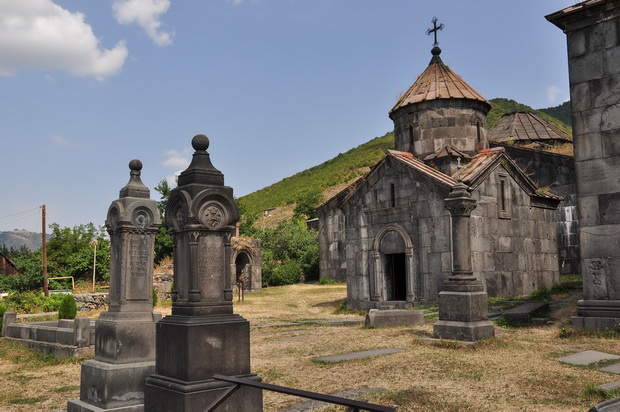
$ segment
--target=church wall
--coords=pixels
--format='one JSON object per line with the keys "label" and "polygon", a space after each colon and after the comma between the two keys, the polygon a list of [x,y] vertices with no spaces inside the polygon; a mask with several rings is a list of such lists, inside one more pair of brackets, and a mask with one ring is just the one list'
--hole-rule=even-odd
{"label": "church wall", "polygon": [[426,102],[417,104],[415,111],[408,107],[399,110],[393,114],[396,150],[407,151],[413,154],[417,157],[422,158],[437,151],[447,144],[451,145],[460,150],[472,154],[488,147],[486,124],[486,115],[482,108],[483,103],[479,103],[480,108],[471,106],[477,106],[476,102],[455,99]]}
{"label": "church wall", "polygon": [[[528,295],[544,286],[549,288],[559,280],[559,272],[557,246],[556,209],[548,209],[532,206],[529,195],[517,183],[503,167],[498,167],[472,194],[477,201],[477,206],[472,213],[471,224],[472,252],[472,266],[475,275],[479,276],[485,285],[488,295],[494,297],[511,297]],[[502,207],[501,195],[502,179],[504,182],[505,200]]]}
{"label": "church wall", "polygon": [[[388,305],[400,307],[413,305],[413,302],[436,302],[441,281],[447,279],[451,271],[451,254],[449,213],[445,208],[443,200],[447,194],[437,190],[435,186],[423,181],[414,181],[411,176],[398,173],[392,169],[371,186],[350,208],[346,222],[346,251],[347,303],[350,308],[368,309]],[[407,302],[386,302],[379,300],[373,300],[372,292],[376,286],[375,282],[376,258],[377,252],[374,248],[377,235],[387,227],[398,227],[404,229],[412,244],[413,253],[412,260],[415,298]],[[395,197],[393,204],[391,198],[391,184],[395,185]]]}
{"label": "church wall", "polygon": [[577,203],[575,169],[575,163],[573,157],[524,148],[515,147],[510,145],[491,143],[491,146],[499,146],[504,147],[510,157],[541,187],[549,187],[556,193],[562,196],[564,200],[560,202],[556,214],[558,237],[558,253],[560,274],[576,274],[581,273],[580,251],[579,244],[579,223],[577,211]]}
{"label": "church wall", "polygon": [[329,206],[318,209],[319,225],[319,262],[320,278],[331,279],[341,282],[346,282],[345,237],[345,217],[343,211],[334,206]]}

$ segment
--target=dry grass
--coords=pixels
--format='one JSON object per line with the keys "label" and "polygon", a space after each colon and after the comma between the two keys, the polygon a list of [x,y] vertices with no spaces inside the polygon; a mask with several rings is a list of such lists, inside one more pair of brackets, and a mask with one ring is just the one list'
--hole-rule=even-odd
{"label": "dry grass", "polygon": [[[601,401],[601,394],[592,390],[593,386],[617,380],[616,376],[591,368],[568,366],[555,361],[558,357],[589,349],[620,354],[620,340],[588,333],[566,333],[565,322],[575,309],[565,308],[553,315],[559,319],[555,323],[539,327],[513,329],[497,327],[497,337],[471,345],[460,345],[449,342],[420,340],[432,334],[432,319],[423,327],[403,327],[380,329],[369,329],[357,326],[322,326],[310,322],[288,327],[267,325],[281,321],[348,318],[356,314],[335,314],[346,294],[344,285],[296,285],[270,289],[248,295],[243,303],[235,301],[235,311],[251,321],[252,368],[265,382],[325,393],[362,388],[381,388],[385,391],[365,396],[369,401],[394,406],[400,411],[582,411]],[[24,349],[1,342],[0,347],[0,371],[4,381],[0,388],[0,411],[48,411],[63,408],[67,400],[79,397],[79,364],[41,358]],[[371,358],[332,364],[314,362],[312,358],[378,348],[404,348],[403,352]],[[274,411],[300,401],[300,399],[265,391],[264,402],[266,411]]]}

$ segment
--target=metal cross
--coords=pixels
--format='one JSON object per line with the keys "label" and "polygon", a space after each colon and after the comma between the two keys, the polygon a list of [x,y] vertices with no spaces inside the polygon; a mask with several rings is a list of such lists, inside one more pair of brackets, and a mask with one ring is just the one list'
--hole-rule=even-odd
{"label": "metal cross", "polygon": [[434,16],[432,20],[433,25],[433,29],[427,29],[426,34],[429,35],[434,34],[434,46],[438,46],[439,43],[437,39],[437,31],[441,30],[444,28],[444,24],[442,22],[438,27],[437,23],[438,19]]}
{"label": "metal cross", "polygon": [[467,165],[462,165],[461,162],[461,156],[457,157],[457,166],[455,166],[458,172],[457,177],[457,181],[460,182],[461,182],[461,170],[467,167],[465,166]]}

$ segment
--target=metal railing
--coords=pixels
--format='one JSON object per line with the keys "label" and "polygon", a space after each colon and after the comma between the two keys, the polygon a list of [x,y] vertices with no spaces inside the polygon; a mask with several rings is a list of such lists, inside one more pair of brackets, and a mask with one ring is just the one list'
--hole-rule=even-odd
{"label": "metal railing", "polygon": [[252,380],[221,375],[213,375],[214,380],[215,379],[231,383],[234,385],[229,388],[217,399],[208,406],[205,412],[212,412],[237,390],[242,386],[247,386],[300,397],[348,407],[347,412],[353,412],[365,411],[374,412],[394,412],[395,408],[373,404],[366,402],[353,400],[340,397],[301,390],[275,385],[258,382]]}

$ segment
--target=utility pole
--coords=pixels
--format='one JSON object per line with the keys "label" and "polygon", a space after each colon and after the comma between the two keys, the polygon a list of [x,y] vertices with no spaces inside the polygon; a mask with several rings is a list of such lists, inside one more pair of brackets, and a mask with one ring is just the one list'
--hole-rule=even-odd
{"label": "utility pole", "polygon": [[47,298],[49,296],[48,283],[47,259],[46,244],[46,206],[45,204],[41,206],[42,212],[42,255],[43,273],[44,278],[43,280],[44,294]]}

